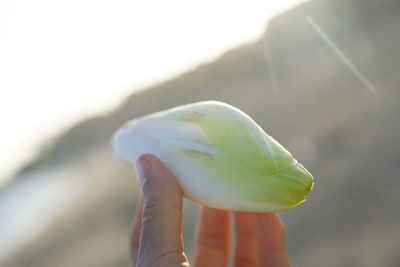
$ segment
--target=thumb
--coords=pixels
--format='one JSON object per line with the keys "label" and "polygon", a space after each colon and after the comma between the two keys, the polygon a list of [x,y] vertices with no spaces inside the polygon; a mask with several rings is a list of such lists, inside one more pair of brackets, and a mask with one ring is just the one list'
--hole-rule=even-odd
{"label": "thumb", "polygon": [[137,162],[137,170],[143,193],[144,199],[144,203],[142,217],[142,229],[137,266],[187,266],[187,260],[183,252],[182,229],[182,195],[179,187],[174,177],[168,169],[163,165],[159,159],[151,155],[144,155],[139,158]]}

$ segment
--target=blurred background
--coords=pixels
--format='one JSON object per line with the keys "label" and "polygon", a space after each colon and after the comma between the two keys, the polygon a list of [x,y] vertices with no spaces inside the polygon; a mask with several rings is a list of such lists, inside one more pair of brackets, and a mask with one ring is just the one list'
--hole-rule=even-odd
{"label": "blurred background", "polygon": [[[395,0],[223,1],[105,1],[85,0],[57,1],[0,0],[0,118],[2,125],[0,136],[0,267],[129,266],[129,232],[139,192],[134,170],[115,161],[108,144],[113,133],[123,122],[141,115],[192,102],[207,100],[220,100],[238,107],[251,116],[313,173],[315,180],[314,190],[304,204],[281,215],[287,227],[287,242],[292,266],[400,266],[400,222],[400,156],[400,93],[398,86],[400,79],[400,7]],[[185,201],[184,226],[186,249],[189,257],[199,205]]]}

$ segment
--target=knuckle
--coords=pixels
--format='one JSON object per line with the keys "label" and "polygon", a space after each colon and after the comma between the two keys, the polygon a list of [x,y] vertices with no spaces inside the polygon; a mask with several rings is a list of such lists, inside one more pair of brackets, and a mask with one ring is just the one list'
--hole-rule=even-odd
{"label": "knuckle", "polygon": [[207,234],[199,238],[198,239],[197,241],[198,245],[209,248],[222,249],[224,249],[228,247],[228,243],[227,243],[225,235],[216,233],[207,233]]}
{"label": "knuckle", "polygon": [[150,199],[145,203],[143,210],[142,219],[142,225],[145,225],[151,222],[156,218],[157,218],[160,213],[160,209],[159,205],[156,200]]}

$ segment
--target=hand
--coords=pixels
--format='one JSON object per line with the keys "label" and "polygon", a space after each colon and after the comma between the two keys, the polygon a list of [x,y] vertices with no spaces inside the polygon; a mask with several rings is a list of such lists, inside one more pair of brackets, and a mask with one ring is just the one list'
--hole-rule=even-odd
{"label": "hand", "polygon": [[[138,267],[163,266],[190,266],[184,252],[184,247],[182,237],[182,193],[175,179],[168,169],[155,156],[145,155],[138,160],[137,167],[139,179],[141,183],[144,197],[135,215],[131,244],[132,260]],[[234,266],[288,267],[289,263],[285,246],[285,233],[284,226],[277,213],[257,213],[233,212],[236,229],[236,243],[234,259]],[[203,207],[201,212],[196,235],[193,266],[198,267],[207,266],[214,267],[225,266],[228,258],[230,241],[229,220],[230,212],[211,208]]]}

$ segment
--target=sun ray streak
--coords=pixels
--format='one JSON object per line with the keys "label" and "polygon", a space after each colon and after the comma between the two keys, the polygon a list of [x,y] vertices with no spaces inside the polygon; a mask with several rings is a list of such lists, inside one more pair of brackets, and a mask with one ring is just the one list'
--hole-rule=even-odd
{"label": "sun ray streak", "polygon": [[306,20],[310,25],[313,29],[334,52],[353,73],[367,88],[371,93],[376,93],[376,88],[362,73],[351,61],[341,50],[328,36],[316,22],[314,19],[309,16],[305,16]]}
{"label": "sun ray streak", "polygon": [[263,47],[266,63],[268,68],[270,72],[270,77],[273,89],[274,89],[275,93],[278,93],[279,91],[279,87],[277,78],[275,70],[273,64],[270,52],[268,43],[267,42],[267,37],[265,36],[262,40]]}

